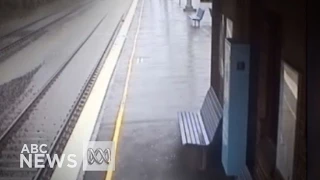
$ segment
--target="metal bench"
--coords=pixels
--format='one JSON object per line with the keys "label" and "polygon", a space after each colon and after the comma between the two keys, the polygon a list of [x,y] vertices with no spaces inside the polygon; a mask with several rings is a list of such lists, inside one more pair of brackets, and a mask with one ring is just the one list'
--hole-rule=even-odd
{"label": "metal bench", "polygon": [[221,128],[222,117],[223,111],[222,113],[222,108],[218,99],[212,87],[208,91],[200,111],[198,112],[186,112],[186,111],[178,113],[178,117],[182,142],[183,145],[197,147],[201,149],[201,165],[200,169],[203,170],[206,168],[206,162],[207,150],[209,146],[213,141],[218,127]]}
{"label": "metal bench", "polygon": [[193,25],[197,25],[197,21],[198,22],[198,26],[200,26],[200,22],[202,19],[204,15],[205,11],[203,9],[199,8],[198,8],[197,12],[195,13],[197,14],[191,15],[188,17],[193,21]]}

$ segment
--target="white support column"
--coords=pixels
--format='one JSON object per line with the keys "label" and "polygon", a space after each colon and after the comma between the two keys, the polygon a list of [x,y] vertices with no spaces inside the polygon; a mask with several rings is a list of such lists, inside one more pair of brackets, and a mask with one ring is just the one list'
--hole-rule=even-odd
{"label": "white support column", "polygon": [[192,4],[192,0],[187,0],[186,7],[185,5],[184,11],[195,11],[197,10],[193,8]]}

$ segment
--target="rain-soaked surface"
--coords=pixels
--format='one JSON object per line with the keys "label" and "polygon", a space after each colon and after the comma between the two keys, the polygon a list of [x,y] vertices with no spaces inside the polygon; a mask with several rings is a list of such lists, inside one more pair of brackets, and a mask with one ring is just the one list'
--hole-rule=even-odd
{"label": "rain-soaked surface", "polygon": [[[114,179],[130,179],[137,180],[148,179],[170,180],[205,179],[212,177],[223,180],[223,174],[219,166],[203,174],[199,174],[186,168],[185,159],[179,133],[176,112],[183,110],[199,110],[205,94],[209,87],[211,39],[211,18],[208,8],[209,4],[200,4],[198,0],[193,3],[195,8],[202,6],[206,12],[199,28],[192,27],[187,13],[183,11],[184,0],[140,0],[135,16],[110,86],[106,98],[97,133],[97,140],[111,140],[114,127],[114,123],[122,95],[129,61],[138,25],[140,9],[142,13],[140,32],[138,36],[125,113],[125,117],[121,136],[116,169]],[[26,130],[21,134],[17,134],[14,138],[30,143],[35,142],[29,139],[25,140],[30,134],[38,133],[42,143],[51,143],[53,135],[59,128],[61,122],[65,120],[86,79],[100,58],[117,24],[130,5],[131,0],[77,0],[77,3],[94,1],[69,15],[46,29],[43,35],[6,59],[0,62],[0,119],[2,123],[0,130],[4,130],[8,125],[34,97],[59,68],[72,57],[72,60],[39,102],[21,128]],[[28,23],[20,24],[19,22],[29,22],[41,18],[34,12],[31,16],[7,22],[7,27],[3,35]],[[81,49],[74,55],[75,51],[86,38],[97,24],[106,14],[106,18]],[[86,173],[83,179],[104,179],[104,173]],[[45,12],[47,16],[55,11],[46,11],[45,5],[41,11]],[[52,128],[42,135],[45,126]],[[51,6],[60,9],[66,9],[56,4]],[[13,154],[17,152],[4,151],[8,154]]]}
{"label": "rain-soaked surface", "polygon": [[56,1],[51,1],[48,3],[43,4],[40,6],[36,8],[28,8],[24,9],[18,8],[13,10],[13,9],[6,8],[2,7],[0,13],[0,37],[1,37],[15,30],[23,27],[37,20],[41,19],[50,15],[50,14],[54,14],[67,8],[69,8],[83,2],[83,0],[54,0]]}
{"label": "rain-soaked surface", "polygon": [[[113,179],[120,180],[130,179],[135,180],[160,180],[217,179],[221,180],[225,179],[221,166],[210,166],[207,172],[199,173],[193,168],[188,167],[186,160],[191,157],[185,156],[177,120],[177,112],[185,110],[198,111],[209,87],[211,36],[211,18],[207,7],[204,18],[199,29],[192,26],[187,13],[183,12],[183,6],[179,6],[179,0],[140,0],[139,4],[120,58],[103,107],[103,113],[99,119],[100,125],[97,129],[96,137],[99,141],[112,139],[115,122],[122,95],[128,69],[128,63],[135,43],[134,39],[138,28],[140,32],[137,39],[129,85],[123,123],[121,129],[118,151],[116,157],[116,165]],[[84,179],[104,179],[105,172],[86,172]],[[140,28],[139,23],[140,10],[142,12]],[[194,3],[194,7],[200,7],[199,3]],[[206,3],[200,5],[206,7]]]}
{"label": "rain-soaked surface", "polygon": [[[58,22],[46,30],[46,33],[35,41],[14,54],[0,63],[0,90],[2,99],[1,100],[1,112],[5,111],[13,101],[19,99],[20,104],[23,106],[26,104],[20,101],[28,102],[44,85],[48,80],[61,66],[64,63],[71,58],[74,52],[87,37],[97,23],[106,14],[112,12],[114,17],[108,16],[105,21],[109,21],[109,25],[105,25],[107,37],[111,35],[116,24],[120,17],[126,10],[126,6],[122,7],[119,7],[118,11],[113,11],[112,6],[120,6],[120,2],[110,1],[96,1],[96,3],[90,4]],[[85,66],[96,64],[95,63],[97,59],[93,57],[89,59],[83,59],[81,63]],[[91,52],[98,54],[101,49],[92,46]],[[72,68],[72,73],[74,74],[83,73],[83,71]],[[70,82],[75,81],[71,78],[80,79],[75,77],[70,77]],[[13,95],[6,96],[9,91]],[[95,44],[102,43],[98,41],[93,43]],[[69,87],[69,91],[72,91],[72,87]],[[87,70],[91,70],[88,66]]]}
{"label": "rain-soaked surface", "polygon": [[[122,17],[126,12],[131,2],[130,0],[81,0],[83,3],[92,2],[73,11],[72,13],[46,28],[44,33],[39,37],[7,58],[0,61],[0,137],[27,105],[33,100],[46,84],[66,62],[69,62],[65,68],[52,84],[41,99],[37,102],[28,116],[24,118],[23,122],[18,131],[1,150],[0,155],[0,178],[7,178],[12,177],[21,178],[21,175],[15,175],[13,167],[18,168],[19,164],[16,158],[20,153],[23,144],[42,143],[50,144],[69,114],[81,90],[90,74],[101,58],[111,38],[113,33]],[[22,175],[25,179],[30,175],[29,172],[23,172]],[[0,53],[5,53],[0,49]]]}

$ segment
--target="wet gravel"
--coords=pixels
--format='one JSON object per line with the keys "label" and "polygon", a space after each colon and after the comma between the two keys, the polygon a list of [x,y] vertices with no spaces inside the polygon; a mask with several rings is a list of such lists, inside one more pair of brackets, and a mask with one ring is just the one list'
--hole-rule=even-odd
{"label": "wet gravel", "polygon": [[42,65],[40,65],[24,75],[1,85],[0,86],[0,122],[2,121],[1,118],[2,115],[3,117],[3,113],[9,110],[11,106],[13,106],[22,94],[23,95],[31,81],[34,74],[38,71],[41,66]]}

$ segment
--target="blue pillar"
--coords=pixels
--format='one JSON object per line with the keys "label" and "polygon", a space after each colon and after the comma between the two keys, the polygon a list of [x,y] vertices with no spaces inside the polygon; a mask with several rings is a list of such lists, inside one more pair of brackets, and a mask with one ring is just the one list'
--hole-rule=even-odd
{"label": "blue pillar", "polygon": [[226,173],[229,176],[239,176],[246,165],[246,153],[247,131],[248,107],[249,78],[249,69],[250,47],[248,44],[238,43],[232,40],[225,40],[225,64],[224,87],[223,121],[222,128],[222,163]]}

